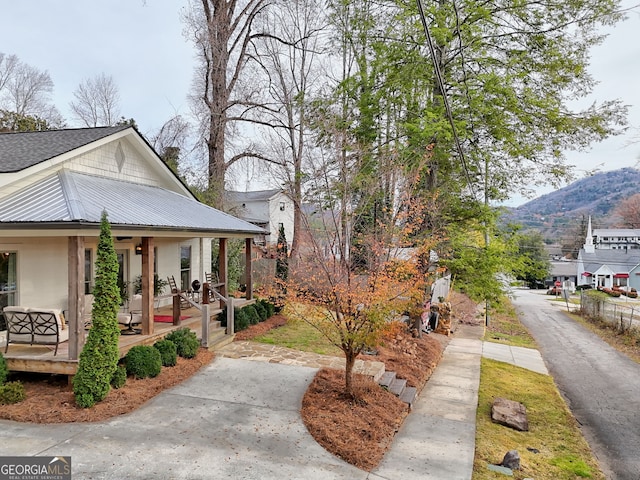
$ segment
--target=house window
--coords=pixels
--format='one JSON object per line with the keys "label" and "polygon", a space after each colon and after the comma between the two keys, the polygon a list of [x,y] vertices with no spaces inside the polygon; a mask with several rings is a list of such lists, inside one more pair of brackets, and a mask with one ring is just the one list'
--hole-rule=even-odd
{"label": "house window", "polygon": [[180,262],[181,268],[180,272],[181,284],[181,290],[189,290],[191,283],[191,246],[181,246]]}
{"label": "house window", "polygon": [[84,293],[89,295],[92,291],[92,267],[93,263],[92,258],[92,253],[91,249],[85,249],[84,277]]}
{"label": "house window", "polygon": [[15,305],[17,290],[17,254],[14,252],[5,252],[0,254],[0,312],[3,307]]}
{"label": "house window", "polygon": [[285,209],[285,202],[281,201],[283,202],[279,202],[279,209],[280,211],[284,211]]}

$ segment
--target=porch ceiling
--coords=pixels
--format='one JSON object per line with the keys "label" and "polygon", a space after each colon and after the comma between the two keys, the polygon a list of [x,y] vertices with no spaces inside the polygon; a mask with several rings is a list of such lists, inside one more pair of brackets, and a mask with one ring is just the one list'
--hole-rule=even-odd
{"label": "porch ceiling", "polygon": [[63,229],[94,228],[99,225],[102,211],[106,210],[113,229],[180,231],[199,233],[240,235],[265,234],[264,230],[250,223],[210,207],[190,198],[162,188],[78,173],[66,170],[61,170],[55,174],[36,183],[0,201],[0,223],[9,228],[45,229],[54,228]]}

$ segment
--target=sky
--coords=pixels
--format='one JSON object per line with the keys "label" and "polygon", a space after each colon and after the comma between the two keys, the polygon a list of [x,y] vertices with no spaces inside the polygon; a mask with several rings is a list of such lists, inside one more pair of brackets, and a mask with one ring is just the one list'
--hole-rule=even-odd
{"label": "sky", "polygon": [[[136,120],[141,133],[150,134],[158,130],[166,120],[177,114],[189,115],[187,97],[193,76],[195,51],[183,34],[184,26],[181,17],[188,0],[0,0],[0,52],[17,55],[22,61],[39,69],[48,71],[55,85],[52,100],[71,126],[75,126],[68,105],[73,99],[73,92],[81,82],[102,73],[112,76],[119,88],[122,115]],[[629,106],[629,130],[623,135],[611,138],[593,146],[588,152],[567,152],[568,163],[574,165],[578,178],[593,170],[607,171],[628,167],[640,167],[640,43],[640,10],[629,12],[629,19],[604,31],[610,34],[603,44],[593,49],[589,71],[599,83],[585,104],[611,99],[620,99]],[[507,204],[514,206],[526,202],[526,198],[515,197]],[[550,192],[551,187],[536,190],[537,195]],[[623,7],[632,7],[635,1],[623,0]]]}

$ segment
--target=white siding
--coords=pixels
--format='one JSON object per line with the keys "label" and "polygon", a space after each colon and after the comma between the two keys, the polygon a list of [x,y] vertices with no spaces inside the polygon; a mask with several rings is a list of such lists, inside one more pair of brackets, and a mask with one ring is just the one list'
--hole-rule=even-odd
{"label": "white siding", "polygon": [[[269,202],[269,229],[271,234],[267,241],[269,243],[275,244],[278,240],[279,230],[279,224],[282,223],[284,228],[286,240],[290,249],[292,243],[293,237],[294,224],[293,220],[294,214],[294,203],[288,196],[282,193],[277,193]],[[281,201],[284,205],[284,210],[281,210]]]}
{"label": "white siding", "polygon": [[[64,310],[68,309],[68,245],[66,237],[49,237],[45,238],[4,238],[0,239],[0,252],[17,252],[17,281],[18,291],[15,304],[28,307],[59,308]],[[192,245],[192,279],[204,280],[200,276],[201,271],[210,271],[210,239],[205,239],[203,245],[205,264],[201,266],[200,239],[182,240],[154,238],[154,244],[158,253],[157,263],[159,277],[165,280],[170,275],[174,275],[178,282],[180,277],[180,245]],[[135,238],[118,241],[114,238],[115,250],[129,250],[129,282],[133,282],[137,276],[141,274],[142,256],[135,254],[135,245],[141,240]],[[96,260],[97,238],[86,238],[85,249],[91,249],[93,262]],[[171,304],[171,298],[163,300],[163,304]],[[163,294],[170,294],[168,287]]]}

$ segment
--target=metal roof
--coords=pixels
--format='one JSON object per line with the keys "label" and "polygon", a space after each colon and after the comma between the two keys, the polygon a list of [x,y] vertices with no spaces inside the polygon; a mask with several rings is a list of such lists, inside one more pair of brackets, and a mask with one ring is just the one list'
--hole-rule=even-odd
{"label": "metal roof", "polygon": [[264,230],[252,224],[177,193],[157,187],[79,173],[64,169],[0,201],[0,223],[23,225],[36,224],[40,227],[49,224],[77,227],[83,224],[99,224],[102,212],[106,210],[111,225],[135,228],[181,230],[199,232],[243,234],[265,234]]}
{"label": "metal roof", "polygon": [[0,133],[0,173],[8,173],[20,171],[108,136],[131,127],[127,126],[118,126],[116,127],[106,127],[75,129],[56,130],[25,132],[16,132]]}

